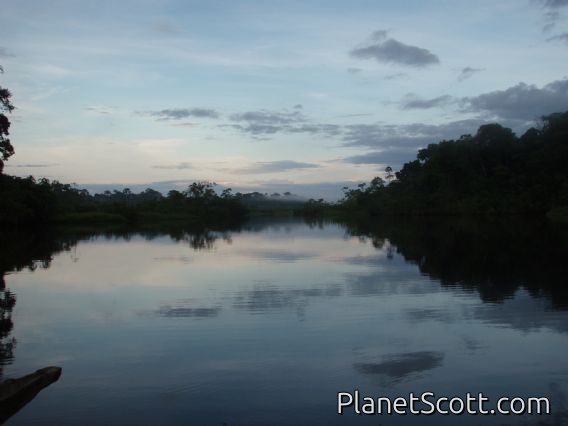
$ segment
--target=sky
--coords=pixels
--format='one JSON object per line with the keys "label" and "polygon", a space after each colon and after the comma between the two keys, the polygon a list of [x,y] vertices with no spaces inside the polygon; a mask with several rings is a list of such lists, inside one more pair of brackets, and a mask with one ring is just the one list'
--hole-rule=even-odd
{"label": "sky", "polygon": [[16,110],[11,114],[11,140],[17,153],[6,162],[5,172],[20,176],[35,175],[96,190],[122,188],[184,189],[190,181],[206,180],[241,191],[289,191],[302,195],[332,199],[341,196],[341,188],[384,175],[386,165],[396,170],[415,157],[418,149],[440,141],[475,133],[481,124],[497,122],[513,129],[519,135],[548,113],[568,110],[568,0],[430,1],[325,0],[223,1],[141,0],[99,1],[57,0],[3,0],[0,16],[0,86],[10,89]]}

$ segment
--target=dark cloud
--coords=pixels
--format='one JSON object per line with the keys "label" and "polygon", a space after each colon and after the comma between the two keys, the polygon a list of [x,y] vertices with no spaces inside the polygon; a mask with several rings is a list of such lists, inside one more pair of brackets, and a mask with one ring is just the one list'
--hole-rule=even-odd
{"label": "dark cloud", "polygon": [[568,43],[568,32],[566,33],[564,33],[553,36],[548,38],[547,41],[562,41]]}
{"label": "dark cloud", "polygon": [[447,105],[454,102],[454,98],[448,95],[443,95],[438,97],[430,99],[421,99],[410,97],[406,100],[402,102],[402,109],[428,109]]}
{"label": "dark cloud", "polygon": [[190,117],[203,118],[219,118],[220,114],[215,110],[211,109],[199,108],[176,108],[172,109],[165,109],[158,111],[148,111],[143,114],[156,117],[160,120],[178,120],[185,119]]}
{"label": "dark cloud", "polygon": [[[523,83],[503,90],[495,91],[468,98],[455,98],[445,95],[430,99],[408,98],[401,100],[402,109],[425,109],[453,105],[462,113],[473,113],[475,117],[441,124],[414,123],[398,125],[391,125],[380,123],[352,124],[348,125],[315,122],[298,110],[290,111],[252,111],[231,115],[232,123],[219,126],[250,134],[254,137],[264,137],[275,134],[308,134],[313,136],[334,138],[342,142],[344,147],[366,147],[372,152],[345,158],[341,161],[356,164],[389,164],[393,166],[401,164],[414,158],[416,151],[430,144],[450,139],[456,139],[465,134],[474,134],[480,126],[490,121],[498,121],[517,132],[523,131],[542,115],[565,110],[568,105],[568,79],[551,82],[541,88]],[[279,165],[274,163],[240,171],[242,173],[257,173],[263,169],[269,172],[272,167],[280,171],[289,168],[286,162]],[[464,74],[479,72],[476,68],[467,67],[462,70]]]}
{"label": "dark cloud", "polygon": [[399,149],[392,149],[381,151],[376,151],[364,154],[352,156],[342,159],[343,162],[353,164],[387,164],[393,166],[399,166],[411,160],[416,157],[418,146],[417,148]]}
{"label": "dark cloud", "polygon": [[484,70],[481,68],[477,68],[469,67],[470,66],[463,68],[458,76],[458,81],[463,81],[470,78],[471,77],[475,74]]}
{"label": "dark cloud", "polygon": [[540,1],[544,7],[555,9],[568,6],[568,0],[540,0]]}
{"label": "dark cloud", "polygon": [[387,38],[388,34],[388,31],[384,30],[378,30],[374,32],[373,32],[371,36],[370,37],[371,40],[376,41],[378,42],[383,41]]}
{"label": "dark cloud", "polygon": [[405,44],[392,38],[387,38],[387,31],[376,31],[371,37],[372,42],[368,43],[362,47],[356,48],[350,51],[350,56],[361,59],[374,59],[379,62],[390,63],[414,67],[424,67],[429,65],[436,64],[440,62],[439,58],[434,54],[426,49],[415,46]]}
{"label": "dark cloud", "polygon": [[344,127],[344,132],[342,136],[344,141],[344,146],[359,146],[374,149],[399,148],[407,148],[424,146],[430,143],[435,143],[445,139],[452,139],[467,133],[474,133],[477,129],[484,121],[480,119],[469,119],[465,120],[460,120],[438,125],[416,123],[400,125],[368,124],[349,125]]}
{"label": "dark cloud", "polygon": [[444,358],[444,353],[440,352],[425,351],[419,352],[403,353],[384,356],[381,362],[373,363],[355,363],[354,367],[360,374],[376,376],[377,375],[383,376],[396,382],[413,377],[427,371],[441,366]]}
{"label": "dark cloud", "polygon": [[194,166],[187,162],[180,162],[180,163],[172,165],[153,165],[152,168],[160,169],[179,170],[184,170],[194,168],[192,167]]}
{"label": "dark cloud", "polygon": [[297,104],[292,108],[297,109],[303,109],[303,105],[301,104]]}
{"label": "dark cloud", "polygon": [[540,88],[534,85],[529,85],[522,83],[504,90],[494,91],[474,97],[463,99],[464,108],[468,111],[486,114],[498,119],[507,119],[521,121],[531,121],[550,113],[567,110],[568,102],[568,79],[565,79],[552,82]]}
{"label": "dark cloud", "polygon": [[543,27],[543,32],[549,32],[555,27],[561,16],[559,10],[564,7],[568,6],[568,0],[536,0],[545,10],[544,16],[545,18],[545,24]]}
{"label": "dark cloud", "polygon": [[230,118],[235,121],[241,121],[249,123],[264,125],[287,125],[300,122],[306,122],[306,117],[299,111],[295,111],[291,112],[287,111],[273,111],[262,110],[258,111],[250,111],[242,113],[233,114]]}
{"label": "dark cloud", "polygon": [[323,134],[329,136],[333,136],[338,134],[340,126],[327,124],[312,123],[301,111],[299,107],[292,111],[270,111],[266,110],[252,111],[234,114],[230,117],[233,121],[244,124],[227,124],[219,126],[222,128],[228,128],[251,134],[254,136],[265,135],[270,135],[278,133],[292,133]]}
{"label": "dark cloud", "polygon": [[350,74],[354,74],[362,72],[362,70],[361,68],[349,67],[351,68],[347,68],[347,72],[352,73]]}
{"label": "dark cloud", "polygon": [[275,173],[291,170],[305,169],[310,168],[315,168],[320,167],[316,164],[303,162],[299,162],[290,160],[279,160],[281,161],[262,162],[258,162],[246,168],[234,170],[234,172],[241,174]]}
{"label": "dark cloud", "polygon": [[481,119],[467,119],[436,125],[416,123],[401,125],[365,124],[345,126],[345,131],[342,136],[345,146],[354,147],[364,147],[372,149],[372,152],[344,158],[340,161],[353,164],[388,164],[392,166],[398,166],[415,158],[418,149],[423,148],[430,144],[445,140],[458,138],[464,134],[472,134],[486,121]]}

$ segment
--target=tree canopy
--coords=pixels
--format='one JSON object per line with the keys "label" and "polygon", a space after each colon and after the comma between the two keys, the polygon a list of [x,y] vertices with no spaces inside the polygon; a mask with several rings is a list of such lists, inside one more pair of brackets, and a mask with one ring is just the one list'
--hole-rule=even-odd
{"label": "tree canopy", "polygon": [[[8,137],[9,134],[10,122],[5,114],[12,112],[14,108],[10,99],[12,95],[10,91],[0,85],[0,174],[2,174],[4,163],[7,159],[14,154],[14,149]],[[0,65],[0,73],[3,73],[3,69]]]}
{"label": "tree canopy", "polygon": [[481,126],[475,135],[462,135],[459,139],[442,141],[428,146],[418,152],[415,160],[406,163],[392,178],[392,169],[386,167],[387,186],[382,180],[374,179],[369,186],[363,185],[356,189],[346,189],[342,206],[349,210],[356,210],[377,214],[543,214],[553,209],[568,205],[568,112],[550,114],[542,118],[542,125],[538,128],[530,128],[519,138],[510,129],[495,123]]}

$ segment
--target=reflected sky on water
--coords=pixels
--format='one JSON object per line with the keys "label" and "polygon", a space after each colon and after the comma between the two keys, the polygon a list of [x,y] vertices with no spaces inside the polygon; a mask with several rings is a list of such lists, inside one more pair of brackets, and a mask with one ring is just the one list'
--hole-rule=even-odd
{"label": "reflected sky on water", "polygon": [[[308,225],[300,220],[254,222],[237,231],[198,234],[159,234],[97,235],[77,239],[64,250],[54,252],[45,268],[6,272],[5,286],[17,296],[10,335],[17,343],[2,375],[13,378],[50,364],[63,367],[63,376],[6,424],[192,424],[207,425],[372,424],[395,425],[416,424],[566,424],[568,381],[568,314],[563,293],[550,288],[551,271],[560,274],[565,266],[556,261],[566,247],[546,240],[550,261],[529,255],[543,271],[544,282],[503,254],[495,263],[479,260],[495,254],[469,243],[470,252],[460,252],[459,243],[483,234],[487,244],[493,241],[477,227],[454,228],[451,233],[459,242],[438,233],[434,241],[405,224],[397,228],[363,230],[332,223]],[[371,416],[337,415],[337,393],[357,390],[367,397],[401,396],[429,391],[450,397],[481,392],[492,399],[504,396],[550,396],[554,413],[550,416]],[[519,241],[510,241],[516,248],[509,251],[518,261]],[[463,262],[462,276],[454,264]],[[497,250],[506,250],[506,241]]]}

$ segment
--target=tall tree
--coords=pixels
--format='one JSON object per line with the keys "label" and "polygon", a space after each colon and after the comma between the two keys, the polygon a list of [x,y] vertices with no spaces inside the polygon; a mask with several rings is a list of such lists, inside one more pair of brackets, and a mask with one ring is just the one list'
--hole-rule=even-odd
{"label": "tall tree", "polygon": [[[0,174],[3,172],[4,161],[14,154],[14,149],[8,137],[9,133],[10,122],[5,114],[6,113],[10,113],[14,108],[10,100],[12,95],[9,90],[0,86]],[[0,73],[3,73],[3,69],[0,65]]]}

